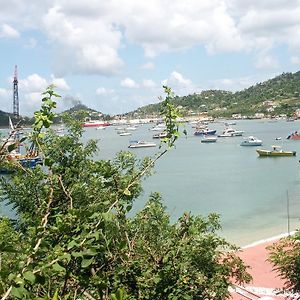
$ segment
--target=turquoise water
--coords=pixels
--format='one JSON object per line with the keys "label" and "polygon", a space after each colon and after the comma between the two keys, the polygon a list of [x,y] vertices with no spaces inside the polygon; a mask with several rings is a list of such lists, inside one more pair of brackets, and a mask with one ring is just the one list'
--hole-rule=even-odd
{"label": "turquoise water", "polygon": [[[185,125],[188,132],[187,138],[181,137],[176,144],[176,148],[167,153],[155,166],[155,174],[144,181],[144,195],[134,204],[137,211],[142,208],[151,191],[159,191],[161,194],[173,221],[186,211],[205,216],[212,212],[220,213],[222,228],[221,234],[229,240],[241,246],[288,231],[287,208],[287,199],[289,199],[290,221],[290,230],[300,228],[299,218],[300,214],[300,141],[289,140],[285,139],[291,131],[300,130],[300,121],[291,122],[281,121],[274,122],[258,120],[245,120],[237,122],[234,128],[245,131],[244,136],[253,135],[263,140],[263,147],[243,147],[239,145],[244,137],[218,138],[217,143],[207,144],[200,143],[200,137],[193,135],[193,130],[189,124]],[[153,132],[149,130],[150,125],[143,125],[129,137],[119,137],[112,126],[104,130],[87,129],[86,136],[100,139],[99,143],[100,149],[99,158],[112,158],[114,153],[120,149],[127,150],[129,140],[142,139],[151,141]],[[269,149],[274,144],[281,145],[284,150],[297,150],[298,157],[267,158],[259,158],[255,150],[257,148]],[[131,149],[139,156],[153,155],[159,148]],[[221,132],[224,126],[220,123],[213,123],[208,126]],[[275,141],[276,137],[282,137],[281,141]]]}
{"label": "turquoise water", "polygon": [[[186,211],[205,216],[212,212],[220,214],[221,218],[222,229],[220,233],[230,241],[241,246],[288,231],[287,208],[287,199],[289,199],[290,221],[290,230],[300,228],[300,141],[287,140],[286,136],[296,130],[300,131],[300,120],[293,122],[280,121],[274,122],[258,120],[238,121],[234,128],[245,131],[244,136],[253,135],[263,140],[263,147],[243,147],[239,145],[244,137],[221,138],[215,143],[200,143],[201,137],[193,135],[193,130],[189,124],[185,125],[188,133],[188,137],[180,137],[176,144],[176,148],[171,150],[157,162],[154,174],[143,182],[144,194],[136,201],[134,209],[138,211],[142,208],[150,193],[156,191],[160,192],[173,222]],[[99,139],[99,152],[96,158],[103,159],[111,159],[120,150],[126,150],[130,140],[140,139],[159,142],[158,140],[152,140],[152,136],[155,132],[149,130],[150,125],[144,125],[132,132],[132,136],[119,137],[114,127],[109,127],[104,130],[97,130],[93,128],[86,129],[84,139],[94,138]],[[257,148],[269,149],[274,144],[281,145],[284,150],[297,150],[297,157],[265,158],[259,158],[255,150]],[[156,148],[130,149],[140,157],[153,155],[160,149]],[[224,127],[222,123],[211,123],[208,128],[216,129],[220,132]],[[282,137],[281,141],[276,141],[275,137]],[[2,207],[2,212],[7,213],[7,209]]]}

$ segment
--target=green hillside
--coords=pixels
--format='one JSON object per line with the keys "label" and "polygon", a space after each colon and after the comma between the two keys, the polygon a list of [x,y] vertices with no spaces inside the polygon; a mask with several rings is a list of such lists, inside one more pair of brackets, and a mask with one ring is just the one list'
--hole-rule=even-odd
{"label": "green hillside", "polygon": [[[260,83],[238,92],[234,92],[219,90],[209,90],[182,97],[176,97],[174,101],[174,105],[181,106],[184,114],[207,112],[210,115],[215,117],[220,116],[228,117],[234,114],[239,114],[251,116],[257,113],[263,113],[269,115],[277,115],[282,114],[293,115],[296,110],[300,108],[300,72],[294,73],[285,73],[267,81]],[[160,104],[153,104],[137,109],[127,115],[143,116],[158,113],[160,108]],[[271,100],[272,104],[264,103]],[[270,104],[274,110],[270,111]]]}

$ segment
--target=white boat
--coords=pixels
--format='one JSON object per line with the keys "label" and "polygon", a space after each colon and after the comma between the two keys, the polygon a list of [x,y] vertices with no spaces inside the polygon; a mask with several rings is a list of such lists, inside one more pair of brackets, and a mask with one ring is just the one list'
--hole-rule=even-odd
{"label": "white boat", "polygon": [[131,141],[129,146],[127,147],[130,148],[140,148],[151,147],[155,147],[156,145],[155,143],[143,141],[141,140],[137,141]]}
{"label": "white boat", "polygon": [[118,136],[128,136],[133,134],[130,132],[122,132],[118,134],[120,135]]}
{"label": "white boat", "polygon": [[163,123],[159,123],[161,124],[158,124],[148,130],[155,131],[161,131],[166,130],[166,125]]}
{"label": "white boat", "polygon": [[100,120],[93,120],[89,119],[87,120],[80,126],[85,127],[96,127],[105,126],[109,126],[110,124],[111,123]]}
{"label": "white boat", "polygon": [[229,127],[225,129],[222,133],[223,134],[218,135],[218,137],[229,137],[242,136],[244,132],[245,131],[237,130],[236,130],[232,128]]}
{"label": "white boat", "polygon": [[137,127],[135,126],[130,126],[125,128],[127,129],[125,130],[133,131],[137,130]]}
{"label": "white boat", "polygon": [[153,135],[152,137],[155,139],[156,138],[161,139],[159,138],[164,138],[168,137],[168,133],[164,131]]}
{"label": "white boat", "polygon": [[249,136],[249,137],[243,140],[240,145],[243,146],[261,146],[262,144],[262,140],[260,140],[257,138],[253,136]]}

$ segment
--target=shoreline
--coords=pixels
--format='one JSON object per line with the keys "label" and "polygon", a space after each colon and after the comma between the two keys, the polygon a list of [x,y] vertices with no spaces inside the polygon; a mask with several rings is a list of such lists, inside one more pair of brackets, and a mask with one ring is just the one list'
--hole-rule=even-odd
{"label": "shoreline", "polygon": [[293,235],[298,231],[294,230],[296,231],[292,231],[289,233],[282,233],[268,238],[259,240],[241,247],[241,249],[246,249],[261,245],[267,243],[276,241],[282,238],[284,238],[291,235]]}

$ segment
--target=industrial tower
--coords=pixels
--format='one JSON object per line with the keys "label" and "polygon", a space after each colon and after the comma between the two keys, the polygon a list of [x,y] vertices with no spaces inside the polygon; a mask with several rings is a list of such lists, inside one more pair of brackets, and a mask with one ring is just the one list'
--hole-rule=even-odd
{"label": "industrial tower", "polygon": [[13,84],[13,113],[15,117],[15,118],[19,118],[19,105],[18,88],[17,70],[17,65],[15,65],[14,77]]}

